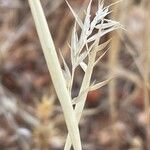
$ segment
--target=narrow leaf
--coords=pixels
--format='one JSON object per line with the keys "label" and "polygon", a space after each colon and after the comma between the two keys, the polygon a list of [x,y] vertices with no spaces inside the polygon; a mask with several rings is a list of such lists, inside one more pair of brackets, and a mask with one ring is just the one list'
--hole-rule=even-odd
{"label": "narrow leaf", "polygon": [[96,84],[90,87],[90,91],[93,91],[98,89],[104,86],[109,83],[112,79],[114,79],[114,77],[109,79],[108,79],[99,83]]}
{"label": "narrow leaf", "polygon": [[71,74],[68,66],[60,50],[60,55],[63,61],[64,69],[65,67],[65,72],[67,75],[68,79],[71,79]]}
{"label": "narrow leaf", "polygon": [[75,63],[77,55],[78,39],[78,37],[76,29],[76,23],[75,23],[72,34],[71,41],[71,45],[70,50],[71,48],[71,59],[72,65]]}
{"label": "narrow leaf", "polygon": [[95,62],[94,65],[95,67],[97,64],[103,57],[108,51],[108,49],[101,55],[100,56]]}
{"label": "narrow leaf", "polygon": [[75,18],[75,19],[79,25],[81,29],[83,28],[83,24],[81,20],[78,16],[74,11],[70,5],[67,0],[65,0],[72,13]]}

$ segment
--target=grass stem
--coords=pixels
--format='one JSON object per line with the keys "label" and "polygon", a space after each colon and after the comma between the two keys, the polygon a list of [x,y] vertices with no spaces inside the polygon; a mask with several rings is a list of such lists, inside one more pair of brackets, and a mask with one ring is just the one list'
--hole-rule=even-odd
{"label": "grass stem", "polygon": [[31,8],[32,13],[36,27],[41,44],[48,68],[51,75],[52,81],[54,85],[56,92],[61,104],[65,119],[69,133],[69,135],[72,141],[74,149],[77,150],[81,150],[81,144],[79,131],[77,122],[75,117],[75,113],[73,112],[73,108],[71,102],[71,98],[68,92],[62,72],[58,58],[54,44],[48,26],[43,10],[41,5],[40,0],[29,0],[29,4]]}

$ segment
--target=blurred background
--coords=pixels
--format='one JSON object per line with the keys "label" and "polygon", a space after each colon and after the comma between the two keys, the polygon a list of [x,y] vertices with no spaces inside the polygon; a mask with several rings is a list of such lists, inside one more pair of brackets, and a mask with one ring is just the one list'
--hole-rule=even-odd
{"label": "blurred background", "polygon": [[[89,93],[87,99],[84,113],[80,122],[83,150],[150,150],[150,66],[150,0],[123,0],[110,8],[114,11],[107,17],[117,20],[123,25],[125,30],[119,30],[106,36],[102,40],[111,38],[110,49],[100,62],[96,67],[93,74],[92,80],[102,81],[108,76],[115,73],[117,77],[107,85],[100,89]],[[66,139],[67,132],[61,108],[58,102],[45,61],[27,0],[0,0],[0,150],[62,150]],[[69,65],[70,54],[68,44],[74,23],[74,19],[67,5],[64,0],[41,0],[57,50],[61,49]],[[89,1],[87,0],[67,0],[70,4],[79,15],[83,19],[84,11]],[[83,74],[82,70],[78,70],[74,83],[73,96],[76,96],[79,90]],[[92,7],[93,14],[97,7],[97,0],[93,0]],[[105,6],[115,2],[115,0],[104,0]]]}

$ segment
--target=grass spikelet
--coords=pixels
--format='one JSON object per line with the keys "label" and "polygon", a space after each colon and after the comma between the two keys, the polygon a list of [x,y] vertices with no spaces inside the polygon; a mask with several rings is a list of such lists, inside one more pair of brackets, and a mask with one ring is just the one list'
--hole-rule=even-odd
{"label": "grass spikelet", "polygon": [[[95,66],[98,62],[105,54],[107,52],[105,52],[97,59],[96,60],[97,53],[101,50],[106,47],[109,42],[109,41],[106,42],[102,44],[99,44],[100,42],[101,37],[112,31],[117,29],[121,27],[119,23],[115,21],[105,19],[105,18],[110,12],[108,11],[109,5],[108,7],[104,7],[103,3],[99,3],[98,9],[93,20],[90,19],[91,14],[90,13],[92,0],[91,0],[87,8],[83,25],[81,25],[81,21],[78,16],[67,2],[68,5],[75,18],[81,29],[81,34],[78,36],[77,34],[76,27],[74,27],[72,35],[71,46],[75,45],[76,43],[76,53],[74,61],[72,61],[72,67],[74,67],[73,72],[79,65],[85,72],[78,96],[75,98],[73,98],[73,104],[77,104],[75,106],[75,112],[78,123],[79,122],[83,111],[87,95],[90,90],[91,78],[92,76],[93,70]],[[99,88],[107,84],[111,79],[109,79],[92,86],[91,89],[92,90]],[[64,150],[69,150],[71,147],[71,141],[68,134]],[[70,47],[71,51],[71,56],[75,55],[74,54],[74,47]],[[98,29],[98,32],[93,34],[93,29]],[[84,61],[85,57],[86,59],[87,57],[88,61],[86,64]],[[79,37],[78,41],[77,39],[76,41],[75,35],[76,33],[76,37]],[[74,74],[74,73],[75,72],[71,73]]]}

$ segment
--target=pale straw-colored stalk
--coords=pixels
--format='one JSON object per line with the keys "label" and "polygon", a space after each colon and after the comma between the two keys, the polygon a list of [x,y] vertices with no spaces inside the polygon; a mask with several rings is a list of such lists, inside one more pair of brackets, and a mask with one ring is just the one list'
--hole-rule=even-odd
{"label": "pale straw-colored stalk", "polygon": [[45,16],[41,5],[40,0],[28,0],[29,2],[36,27],[41,44],[48,68],[51,75],[52,81],[54,85],[56,92],[61,104],[65,119],[66,123],[73,146],[75,150],[80,150],[82,149],[81,146],[80,136],[78,126],[73,109],[71,102],[71,99],[67,89],[66,86],[64,78],[62,72],[59,62],[54,44],[49,30]]}
{"label": "pale straw-colored stalk", "polygon": [[[90,59],[90,60],[87,67],[82,83],[79,94],[81,94],[82,91],[86,91],[86,90],[90,85],[91,78],[93,70],[96,54],[95,51],[89,59]],[[76,117],[78,122],[79,122],[82,114],[82,112],[84,108],[85,103],[88,92],[89,91],[85,92],[80,98],[81,98],[81,102],[80,100],[79,103],[76,104],[75,109]],[[67,150],[71,148],[71,142],[70,137],[68,134],[64,150]]]}
{"label": "pale straw-colored stalk", "polygon": [[[114,126],[114,124],[117,120],[117,116],[118,114],[116,106],[117,102],[117,92],[116,87],[117,81],[116,79],[112,81],[109,84],[109,105],[110,105],[109,109],[111,120],[111,122]],[[109,52],[110,52],[109,55],[109,63],[110,71],[110,75],[114,74],[114,71],[118,64],[118,56],[120,44],[119,40],[119,36],[117,35],[115,35],[112,40],[111,43],[111,48]],[[113,145],[113,149],[116,150],[120,149],[118,148],[119,146],[117,142],[118,140],[117,132],[115,127],[113,127],[113,133],[115,141]],[[118,18],[119,10],[119,5],[116,5],[114,9],[113,10],[112,17],[116,19],[117,18],[118,20],[119,16]],[[115,0],[112,1],[115,2]]]}

